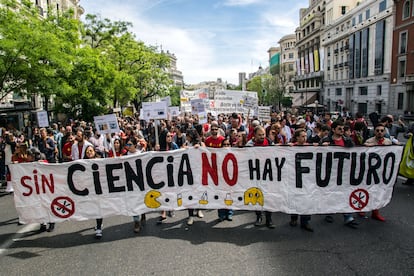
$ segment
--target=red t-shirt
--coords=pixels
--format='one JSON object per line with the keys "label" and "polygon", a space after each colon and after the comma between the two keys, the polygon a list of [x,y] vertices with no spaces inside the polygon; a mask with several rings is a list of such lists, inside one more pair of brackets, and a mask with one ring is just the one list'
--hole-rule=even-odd
{"label": "red t-shirt", "polygon": [[335,138],[334,140],[334,144],[338,146],[345,147],[345,143],[343,138],[336,140]]}
{"label": "red t-shirt", "polygon": [[65,156],[71,157],[72,155],[71,151],[72,149],[72,143],[70,142],[66,142],[68,143],[65,143],[62,150],[62,154],[67,155]]}
{"label": "red t-shirt", "polygon": [[205,144],[207,147],[220,148],[222,147],[222,143],[225,138],[226,137],[220,136],[219,136],[216,138],[212,137],[214,136],[210,136],[206,138],[205,143]]}

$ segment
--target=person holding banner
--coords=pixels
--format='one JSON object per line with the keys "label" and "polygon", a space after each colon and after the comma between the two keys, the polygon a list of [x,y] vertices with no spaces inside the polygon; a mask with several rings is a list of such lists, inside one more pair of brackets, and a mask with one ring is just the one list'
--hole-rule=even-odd
{"label": "person holding banner", "polygon": [[[366,140],[364,144],[366,146],[387,145],[391,145],[393,144],[391,140],[389,138],[385,138],[386,129],[384,124],[380,123],[375,127],[374,132],[374,137],[372,137]],[[376,220],[384,222],[385,218],[381,216],[378,209],[372,211],[372,213],[371,217]],[[365,216],[365,213],[360,213],[360,215]]]}
{"label": "person holding banner", "polygon": [[[256,147],[258,146],[260,147],[273,145],[272,141],[266,137],[266,132],[263,126],[257,126],[254,130],[254,137],[246,143],[246,146],[252,147]],[[275,228],[272,221],[272,213],[269,211],[265,211],[266,225],[267,227],[271,229]],[[262,211],[256,211],[256,221],[254,225],[257,226],[261,226],[262,224],[263,219],[263,215]]]}
{"label": "person holding banner", "polygon": [[122,140],[118,137],[114,139],[113,144],[113,149],[110,149],[108,155],[110,158],[115,157],[119,157],[125,155],[127,152],[127,150],[122,147]]}
{"label": "person holding banner", "polygon": [[[306,129],[302,128],[295,130],[295,132],[293,138],[293,143],[290,144],[293,146],[301,146],[310,145],[310,144],[306,142],[307,138],[307,133]],[[309,215],[300,215],[300,227],[305,230],[310,232],[314,231],[312,227],[310,225],[311,216]],[[298,214],[293,214],[292,213],[291,218],[289,225],[296,228],[298,219]]]}
{"label": "person holding banner", "polygon": [[[135,155],[139,154],[144,151],[144,149],[140,149],[139,140],[135,137],[131,136],[127,141],[125,145],[127,149],[127,151],[126,155]],[[146,219],[145,214],[141,215],[137,215],[133,216],[134,226],[133,225],[133,230],[135,233],[139,233],[141,229],[142,225],[142,224]]]}
{"label": "person holding banner", "polygon": [[[334,145],[342,147],[353,147],[354,144],[351,138],[344,135],[344,123],[340,120],[335,120],[331,125],[331,133],[320,141],[319,145],[323,145],[326,146],[330,145]],[[344,218],[344,222],[346,226],[351,227],[349,228],[357,229],[358,225],[354,218],[352,214],[343,214]],[[333,218],[330,214],[325,217],[325,222],[331,223],[335,220]]]}
{"label": "person holding banner", "polygon": [[[200,147],[205,147],[205,144],[202,142],[200,137],[196,129],[192,128],[191,129],[187,129],[185,137],[186,137],[186,142],[183,147],[192,147],[196,148],[202,146]],[[194,213],[195,209],[188,209],[188,216],[187,225],[191,226],[194,222]],[[196,214],[199,218],[203,218],[204,216],[201,210],[196,210]]]}
{"label": "person holding banner", "polygon": [[[100,157],[98,156],[93,145],[88,145],[85,150],[85,154],[83,159],[94,159]],[[103,234],[102,229],[103,218],[99,218],[97,219],[96,220],[95,235],[96,239],[101,239]]]}
{"label": "person holding banner", "polygon": [[[161,132],[159,136],[159,144],[155,145],[155,150],[158,151],[166,151],[179,149],[178,145],[177,144],[173,142],[173,134],[171,133],[164,127]],[[160,224],[167,219],[167,213],[166,211],[162,211],[159,219],[156,223]],[[173,211],[169,211],[169,216],[173,216],[174,215]]]}

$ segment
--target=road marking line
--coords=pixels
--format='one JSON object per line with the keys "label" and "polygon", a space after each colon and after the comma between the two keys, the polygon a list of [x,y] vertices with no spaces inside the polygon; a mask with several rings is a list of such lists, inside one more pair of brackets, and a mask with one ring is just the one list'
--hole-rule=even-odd
{"label": "road marking line", "polygon": [[0,245],[0,256],[4,254],[7,250],[13,243],[13,242],[21,240],[25,233],[34,231],[38,229],[39,228],[39,224],[37,223],[34,223],[26,225],[25,226],[17,231],[11,238]]}

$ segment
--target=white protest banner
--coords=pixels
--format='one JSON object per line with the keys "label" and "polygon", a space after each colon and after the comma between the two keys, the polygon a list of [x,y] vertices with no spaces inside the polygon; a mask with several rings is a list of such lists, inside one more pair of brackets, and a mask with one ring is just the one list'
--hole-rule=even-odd
{"label": "white protest banner", "polygon": [[258,98],[256,97],[254,97],[246,95],[244,98],[243,107],[250,109],[253,109],[257,107],[258,105]]}
{"label": "white protest banner", "polygon": [[168,109],[167,102],[165,101],[161,101],[163,102],[143,102],[142,104],[142,108],[144,116],[142,117],[149,119],[167,119]]}
{"label": "white protest banner", "polygon": [[226,90],[220,90],[215,92],[214,97],[214,108],[211,109],[211,111],[215,111],[217,114],[222,113],[226,114],[235,112],[238,113],[248,113],[248,108],[243,105],[246,97],[252,97],[257,98],[257,92],[246,91]]}
{"label": "white protest banner", "polygon": [[194,91],[190,90],[184,90],[180,91],[180,102],[181,112],[191,112],[191,100],[196,99],[208,99],[208,90],[206,89],[199,89]]}
{"label": "white protest banner", "polygon": [[201,113],[206,111],[204,101],[204,99],[192,99],[191,102],[191,112],[192,114],[196,114]]}
{"label": "white protest banner", "polygon": [[39,111],[36,113],[37,117],[38,126],[41,127],[48,127],[49,125],[49,123],[47,111]]}
{"label": "white protest banner", "polygon": [[172,119],[174,117],[176,117],[180,115],[180,111],[179,107],[175,106],[172,106],[168,107],[168,113],[171,118],[170,119]]}
{"label": "white protest banner", "polygon": [[61,164],[23,163],[10,165],[15,205],[21,222],[57,222],[67,220],[81,220],[120,215],[130,216],[159,210],[207,209],[259,210],[278,211],[290,214],[317,214],[359,212],[382,208],[390,202],[399,167],[403,146],[360,147],[348,148],[330,146],[308,147],[271,146],[267,147],[226,148],[215,149],[202,147],[162,152],[148,152],[137,155],[115,158],[80,160]]}
{"label": "white protest banner", "polygon": [[208,117],[207,112],[202,112],[198,113],[198,123],[200,124],[204,124],[208,122]]}
{"label": "white protest banner", "polygon": [[121,132],[120,131],[117,118],[115,114],[109,114],[105,115],[99,116],[94,116],[94,121],[96,129],[98,130],[100,134],[117,133]]}
{"label": "white protest banner", "polygon": [[160,99],[160,101],[166,102],[167,106],[171,106],[171,97],[170,96],[166,96],[166,97]]}
{"label": "white protest banner", "polygon": [[257,109],[257,116],[260,121],[270,121],[271,119],[271,107],[269,106],[258,106]]}

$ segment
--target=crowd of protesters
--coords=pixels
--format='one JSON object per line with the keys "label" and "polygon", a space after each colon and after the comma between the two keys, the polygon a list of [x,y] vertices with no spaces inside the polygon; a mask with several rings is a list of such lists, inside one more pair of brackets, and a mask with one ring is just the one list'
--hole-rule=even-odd
{"label": "crowd of protesters", "polygon": [[[100,158],[113,158],[140,153],[146,151],[166,151],[191,147],[231,147],[288,145],[292,146],[305,145],[337,145],[347,147],[398,144],[399,133],[413,133],[413,126],[409,127],[400,119],[395,123],[393,116],[389,115],[379,118],[370,118],[370,123],[358,112],[353,118],[347,114],[334,119],[330,113],[319,115],[309,111],[302,116],[281,112],[272,114],[270,120],[260,121],[256,118],[247,118],[238,113],[213,115],[209,114],[207,123],[199,123],[197,115],[188,114],[176,117],[171,120],[161,120],[157,126],[154,121],[146,122],[136,117],[118,117],[120,133],[100,134],[92,122],[72,121],[66,125],[54,123],[49,128],[34,128],[28,134],[11,129],[2,128],[0,143],[0,179],[7,184],[6,192],[14,192],[8,181],[8,165],[14,162],[30,162],[42,160],[49,163],[68,162],[79,159]],[[263,214],[258,211],[255,226],[265,225],[269,228],[274,228],[271,212],[265,212],[265,221],[262,225]],[[189,209],[188,213],[187,226],[194,223],[194,216],[203,218],[202,210]],[[145,215],[133,217],[133,231],[139,233],[145,219]],[[233,219],[233,211],[228,209],[218,210],[218,217],[220,221]],[[304,230],[313,232],[310,222],[311,216],[300,216],[300,225]],[[352,228],[357,228],[353,214],[344,214],[344,224]],[[170,216],[174,216],[174,212],[161,212],[158,223],[162,223]],[[102,219],[97,219],[96,238],[102,237]],[[380,215],[379,210],[373,210],[371,217],[376,220],[385,221],[384,217]],[[300,214],[292,214],[289,224],[295,228]],[[41,230],[54,231],[54,224],[50,223],[46,230],[46,223],[41,225]],[[413,179],[407,179],[406,185],[413,185]],[[327,215],[326,222],[333,222],[332,216]],[[366,217],[364,213],[357,214]]]}

